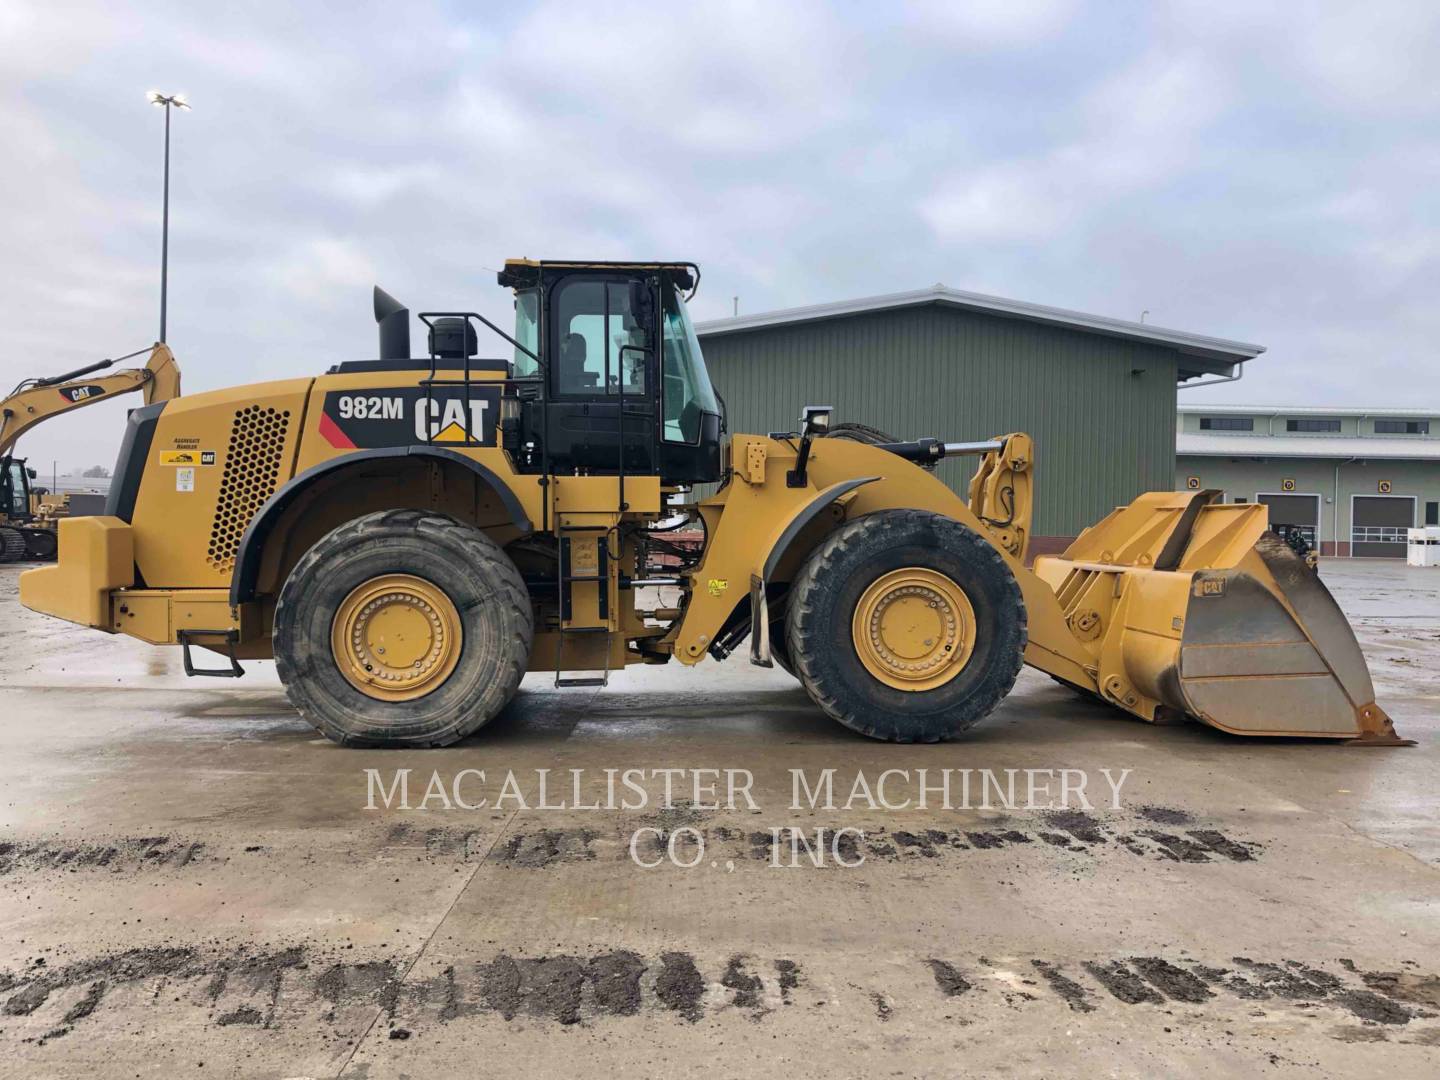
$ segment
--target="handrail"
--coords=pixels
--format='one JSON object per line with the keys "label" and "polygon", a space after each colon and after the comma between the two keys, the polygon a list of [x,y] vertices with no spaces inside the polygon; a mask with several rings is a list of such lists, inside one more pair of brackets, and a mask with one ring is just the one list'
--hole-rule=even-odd
{"label": "handrail", "polygon": [[473,318],[478,320],[495,333],[536,361],[543,368],[543,362],[537,354],[501,329],[483,315],[470,311],[454,311],[452,312],[421,312],[416,317],[430,329],[434,329],[432,320],[442,318],[461,318],[467,320]]}

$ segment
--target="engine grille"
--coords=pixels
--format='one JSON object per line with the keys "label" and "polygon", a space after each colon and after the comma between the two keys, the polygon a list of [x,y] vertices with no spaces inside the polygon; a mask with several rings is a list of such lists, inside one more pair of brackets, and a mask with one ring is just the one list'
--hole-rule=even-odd
{"label": "engine grille", "polygon": [[209,543],[207,563],[219,572],[233,571],[240,541],[251,520],[276,489],[291,416],[291,411],[253,405],[237,411],[232,426]]}

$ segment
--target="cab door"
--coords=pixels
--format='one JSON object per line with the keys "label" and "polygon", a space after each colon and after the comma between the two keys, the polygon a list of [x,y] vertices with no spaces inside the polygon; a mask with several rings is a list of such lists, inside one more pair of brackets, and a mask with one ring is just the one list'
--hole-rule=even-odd
{"label": "cab door", "polygon": [[657,415],[654,338],[655,284],[647,280],[601,274],[576,274],[563,276],[551,286],[548,299],[549,453],[552,470],[559,472],[575,469],[594,474],[620,473],[622,439],[624,473],[655,476]]}
{"label": "cab door", "polygon": [[8,517],[13,521],[23,522],[30,520],[29,491],[28,479],[23,461],[8,458],[0,460],[0,514]]}

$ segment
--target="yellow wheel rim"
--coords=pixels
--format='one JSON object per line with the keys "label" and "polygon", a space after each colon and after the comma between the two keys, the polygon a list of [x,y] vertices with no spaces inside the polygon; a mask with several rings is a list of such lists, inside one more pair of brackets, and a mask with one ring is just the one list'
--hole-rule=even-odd
{"label": "yellow wheel rim", "polygon": [[859,659],[872,676],[894,689],[913,692],[929,690],[947,683],[961,671],[974,651],[976,620],[973,608],[963,589],[947,576],[932,570],[915,567],[892,571],[875,580],[862,594],[853,615],[852,636]]}
{"label": "yellow wheel rim", "polygon": [[404,701],[421,697],[438,688],[453,671],[460,657],[463,640],[459,612],[446,594],[430,582],[412,575],[392,574],[371,579],[354,589],[339,607],[332,624],[331,641],[334,659],[341,674],[365,695],[383,701]]}

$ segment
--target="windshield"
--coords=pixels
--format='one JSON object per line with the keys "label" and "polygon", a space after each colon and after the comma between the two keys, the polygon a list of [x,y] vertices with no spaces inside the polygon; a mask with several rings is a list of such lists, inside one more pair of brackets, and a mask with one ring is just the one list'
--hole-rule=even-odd
{"label": "windshield", "polygon": [[[515,339],[532,353],[539,353],[539,306],[538,291],[532,289],[517,292],[515,302]],[[517,348],[514,355],[513,372],[514,378],[524,378],[538,375],[538,365],[536,360],[521,349]]]}
{"label": "windshield", "polygon": [[706,370],[698,340],[684,302],[673,287],[667,286],[664,291],[663,320],[663,390],[664,438],[668,441],[697,444],[701,433],[701,417],[704,412],[718,414],[720,409]]}

